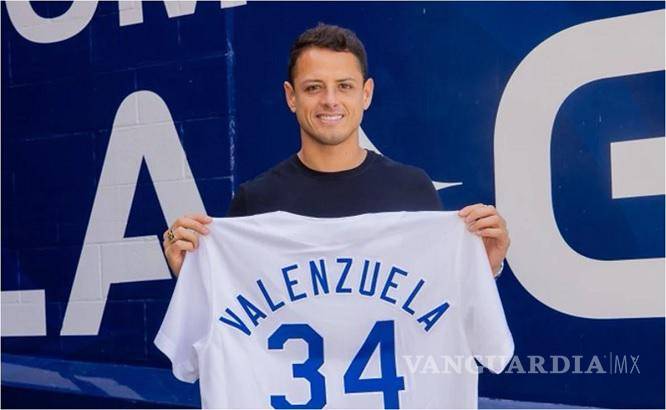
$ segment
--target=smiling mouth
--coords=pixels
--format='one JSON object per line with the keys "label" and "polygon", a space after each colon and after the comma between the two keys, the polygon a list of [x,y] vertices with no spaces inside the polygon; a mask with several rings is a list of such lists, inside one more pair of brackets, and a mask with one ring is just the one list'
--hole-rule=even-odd
{"label": "smiling mouth", "polygon": [[316,117],[322,122],[326,124],[334,124],[340,121],[345,116],[342,114],[317,114]]}

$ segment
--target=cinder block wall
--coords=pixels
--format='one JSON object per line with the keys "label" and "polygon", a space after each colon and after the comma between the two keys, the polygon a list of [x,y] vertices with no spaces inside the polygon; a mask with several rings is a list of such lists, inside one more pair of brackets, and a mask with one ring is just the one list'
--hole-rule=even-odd
{"label": "cinder block wall", "polygon": [[[2,30],[2,352],[96,362],[101,361],[168,368],[170,362],[152,345],[175,283],[169,276],[160,245],[162,233],[177,215],[197,210],[222,217],[236,187],[294,152],[299,147],[298,125],[284,103],[283,87],[290,44],[299,33],[321,21],[353,28],[365,43],[376,88],[372,106],[364,115],[362,130],[378,150],[396,160],[422,167],[434,181],[455,184],[438,192],[447,211],[477,202],[494,203],[509,217],[509,231],[530,212],[536,199],[520,184],[505,184],[498,196],[498,167],[516,163],[526,147],[512,140],[517,149],[498,160],[495,130],[502,96],[517,67],[536,47],[564,30],[583,23],[663,9],[660,2],[555,2],[537,3],[373,2],[253,3],[235,8],[233,2],[198,2],[193,10],[183,3],[146,2],[141,6],[131,3],[29,2],[38,18],[20,11],[10,19],[10,3],[2,2]],[[557,226],[534,224],[528,231],[537,240],[546,228],[558,230],[564,242],[579,255],[596,260],[664,258],[664,195],[614,200],[609,191],[613,180],[608,150],[610,143],[664,136],[664,71],[595,81],[572,92],[557,113],[548,150],[551,174],[540,183],[552,185],[552,207]],[[480,391],[482,396],[606,407],[664,407],[664,317],[592,319],[559,312],[520,282],[529,272],[514,272],[513,261],[532,255],[549,256],[550,249],[529,245],[521,251],[515,248],[498,286],[521,361],[529,368],[528,356],[583,355],[586,367],[592,357],[618,353],[640,357],[640,374],[481,374]],[[501,197],[526,197],[521,213],[496,202]],[[526,179],[536,178],[533,168],[525,166]],[[61,23],[41,23],[39,19],[60,18]],[[570,267],[560,267],[561,274],[572,274]],[[645,47],[663,41],[663,34]],[[581,279],[575,286],[593,286]]]}

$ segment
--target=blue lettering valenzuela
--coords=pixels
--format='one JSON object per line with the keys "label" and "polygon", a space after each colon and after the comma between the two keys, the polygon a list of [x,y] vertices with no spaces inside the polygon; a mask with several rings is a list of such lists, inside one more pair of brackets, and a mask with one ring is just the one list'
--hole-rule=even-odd
{"label": "blue lettering valenzuela", "polygon": [[318,269],[315,261],[310,261],[309,264],[310,268],[313,287],[313,291],[315,296],[319,295],[319,286],[321,286],[323,293],[328,294],[329,292],[329,286],[325,267],[324,260],[320,258],[319,262],[320,266]]}
{"label": "blue lettering valenzuela", "polygon": [[260,290],[270,309],[274,312],[281,308],[281,307],[285,306],[285,302],[283,301],[278,302],[277,304],[273,301],[265,287],[265,286],[261,280],[260,278],[258,281],[257,279],[257,284]]}
{"label": "blue lettering valenzuela", "polygon": [[298,264],[296,264],[282,268],[283,277],[286,284],[289,297],[292,302],[306,297],[305,293],[296,294],[295,296],[293,289],[294,285],[298,284],[298,281],[289,277],[289,272],[298,268]]}
{"label": "blue lettering valenzuela", "polygon": [[391,269],[389,273],[388,278],[381,293],[380,298],[390,303],[395,304],[396,300],[388,296],[388,291],[392,288],[396,288],[397,290],[398,284],[393,281],[396,273],[399,273],[400,275],[407,276],[408,274],[407,272],[400,269],[394,266]]}
{"label": "blue lettering valenzuela", "polygon": [[347,288],[343,286],[351,267],[353,260],[350,258],[338,258],[336,261],[339,263],[344,263],[345,265],[341,274],[338,282],[336,288],[336,293],[351,293],[351,288]]}
{"label": "blue lettering valenzuela", "polygon": [[367,277],[368,269],[371,261],[365,260],[364,263],[363,271],[359,288],[359,293],[365,296],[373,296],[375,292],[379,273],[380,266],[381,266],[380,262],[375,262],[373,274],[371,282],[370,289],[365,291],[365,285]]}
{"label": "blue lettering valenzuela", "polygon": [[[423,326],[424,332],[430,332],[445,314],[451,305],[448,301],[442,301],[429,310],[422,305],[428,302],[419,301],[419,295],[426,285],[425,279],[419,278],[417,282],[410,281],[409,272],[391,264],[381,286],[379,286],[382,262],[363,259],[362,268],[357,268],[351,276],[353,266],[359,266],[361,262],[355,263],[353,258],[339,257],[334,260],[338,267],[336,279],[336,268],[332,273],[326,259],[322,258],[308,261],[305,269],[310,273],[300,272],[298,263],[282,267],[280,271],[288,300],[276,296],[275,288],[281,286],[275,281],[269,281],[270,290],[261,278],[256,280],[258,292],[248,289],[249,293],[236,295],[238,305],[253,328],[260,326],[262,320],[268,317],[267,311],[276,312],[288,303],[295,302],[312,297],[326,297],[331,294],[329,279],[335,283],[334,294],[348,295],[356,291],[365,298],[376,298],[392,305],[398,305],[402,311],[417,318],[416,322]],[[253,333],[251,327],[231,307],[227,307],[219,318],[220,322],[249,336]],[[411,290],[407,293],[399,289],[406,286]],[[311,291],[305,284],[310,279]],[[377,297],[378,288],[382,290]],[[263,303],[256,303],[262,299]],[[268,310],[263,309],[264,305]]]}

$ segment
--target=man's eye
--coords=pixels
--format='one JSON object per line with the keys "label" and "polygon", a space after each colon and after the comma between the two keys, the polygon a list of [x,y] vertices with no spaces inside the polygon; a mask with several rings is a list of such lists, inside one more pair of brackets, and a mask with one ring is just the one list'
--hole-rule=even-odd
{"label": "man's eye", "polygon": [[351,89],[354,87],[351,84],[347,83],[341,83],[340,86],[342,89]]}
{"label": "man's eye", "polygon": [[305,88],[306,93],[307,92],[311,92],[319,89],[321,87],[318,85],[310,85]]}

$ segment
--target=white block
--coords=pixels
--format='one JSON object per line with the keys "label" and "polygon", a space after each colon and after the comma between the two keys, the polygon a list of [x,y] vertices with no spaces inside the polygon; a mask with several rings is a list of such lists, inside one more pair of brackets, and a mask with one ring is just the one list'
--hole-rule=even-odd
{"label": "white block", "polygon": [[666,181],[664,168],[665,164],[665,137],[660,137],[611,143],[611,173],[612,199],[659,195],[664,195]]}
{"label": "white block", "polygon": [[45,293],[43,289],[38,290],[2,291],[1,328],[1,333],[2,337],[11,336],[46,336]]}

